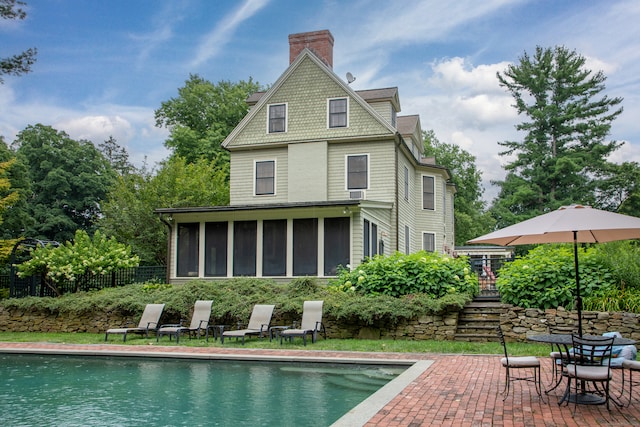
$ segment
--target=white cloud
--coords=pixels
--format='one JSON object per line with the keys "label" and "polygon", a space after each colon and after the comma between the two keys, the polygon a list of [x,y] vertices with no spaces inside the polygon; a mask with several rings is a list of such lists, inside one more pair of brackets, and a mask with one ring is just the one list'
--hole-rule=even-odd
{"label": "white cloud", "polygon": [[220,19],[221,25],[216,26],[211,32],[204,36],[196,51],[195,57],[191,62],[190,66],[195,67],[203,63],[216,56],[225,46],[233,35],[239,25],[259,11],[267,5],[270,0],[245,0],[245,2],[231,14]]}

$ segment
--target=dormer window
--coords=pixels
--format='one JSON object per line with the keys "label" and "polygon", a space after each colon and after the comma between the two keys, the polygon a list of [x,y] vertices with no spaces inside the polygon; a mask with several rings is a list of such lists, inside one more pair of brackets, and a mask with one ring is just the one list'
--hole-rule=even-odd
{"label": "dormer window", "polygon": [[348,127],[348,98],[338,98],[336,99],[329,99],[328,112],[328,127],[331,128]]}
{"label": "dormer window", "polygon": [[271,160],[266,161],[255,161],[255,195],[275,195],[275,161]]}
{"label": "dormer window", "polygon": [[269,106],[268,129],[268,133],[275,133],[286,132],[286,124],[287,104],[274,104]]}

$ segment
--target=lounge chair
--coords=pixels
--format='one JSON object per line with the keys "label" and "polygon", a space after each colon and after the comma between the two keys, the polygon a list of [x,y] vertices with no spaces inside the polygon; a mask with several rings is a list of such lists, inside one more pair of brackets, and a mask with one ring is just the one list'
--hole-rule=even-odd
{"label": "lounge chair", "polygon": [[303,305],[303,313],[300,328],[295,329],[293,328],[284,330],[280,332],[280,341],[281,345],[284,338],[289,338],[290,340],[294,337],[301,336],[306,347],[306,336],[310,334],[312,337],[312,343],[316,343],[318,333],[321,329],[326,340],[326,331],[322,322],[323,306],[323,301],[305,301]]}
{"label": "lounge chair", "polygon": [[245,330],[239,328],[236,330],[224,331],[221,336],[221,342],[223,345],[225,337],[229,338],[233,337],[237,338],[241,337],[244,346],[245,336],[250,335],[257,335],[261,338],[268,333],[272,315],[275,307],[274,305],[255,305],[251,314],[249,322]]}
{"label": "lounge chair", "polygon": [[208,342],[209,319],[210,320],[212,305],[212,300],[200,300],[195,302],[194,309],[192,316],[190,327],[182,326],[182,323],[170,325],[162,325],[157,331],[157,342],[162,335],[169,335],[170,340],[173,335],[176,339],[176,343],[179,343],[180,334],[188,333],[190,338],[194,333],[199,339],[201,333],[206,336]]}
{"label": "lounge chair", "polygon": [[159,321],[163,311],[165,304],[147,304],[144,310],[138,325],[137,327],[128,327],[126,324],[125,327],[108,329],[105,334],[105,340],[106,342],[109,334],[123,334],[123,341],[126,341],[127,334],[130,333],[145,334],[147,339],[149,336],[149,331],[155,331],[158,327]]}

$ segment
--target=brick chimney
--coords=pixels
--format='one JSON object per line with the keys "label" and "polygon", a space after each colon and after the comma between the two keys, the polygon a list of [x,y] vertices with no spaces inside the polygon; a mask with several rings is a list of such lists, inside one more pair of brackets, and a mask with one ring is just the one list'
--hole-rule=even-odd
{"label": "brick chimney", "polygon": [[294,61],[304,48],[308,48],[327,65],[331,68],[333,67],[333,49],[334,39],[329,30],[323,30],[319,31],[309,32],[304,33],[292,34],[288,36],[290,48],[290,64]]}

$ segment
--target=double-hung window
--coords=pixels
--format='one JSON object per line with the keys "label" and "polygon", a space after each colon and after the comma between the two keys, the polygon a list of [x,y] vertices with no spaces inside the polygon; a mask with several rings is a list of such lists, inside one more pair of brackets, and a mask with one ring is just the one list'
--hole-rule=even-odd
{"label": "double-hung window", "polygon": [[359,155],[348,155],[346,160],[347,176],[347,190],[364,190],[368,188],[368,154],[361,154]]}
{"label": "double-hung window", "polygon": [[433,176],[422,176],[423,186],[423,210],[435,210],[435,188],[434,181],[435,181]]}
{"label": "double-hung window", "polygon": [[255,195],[275,195],[275,160],[268,160],[266,161],[255,161]]}
{"label": "double-hung window", "polygon": [[423,250],[430,252],[435,252],[435,235],[434,233],[430,233],[424,232],[423,235]]}
{"label": "double-hung window", "polygon": [[269,133],[273,133],[286,132],[286,126],[287,104],[273,104],[269,105],[268,130]]}
{"label": "double-hung window", "polygon": [[328,127],[331,128],[348,127],[348,102],[347,98],[341,98],[337,99],[329,99],[328,116]]}

